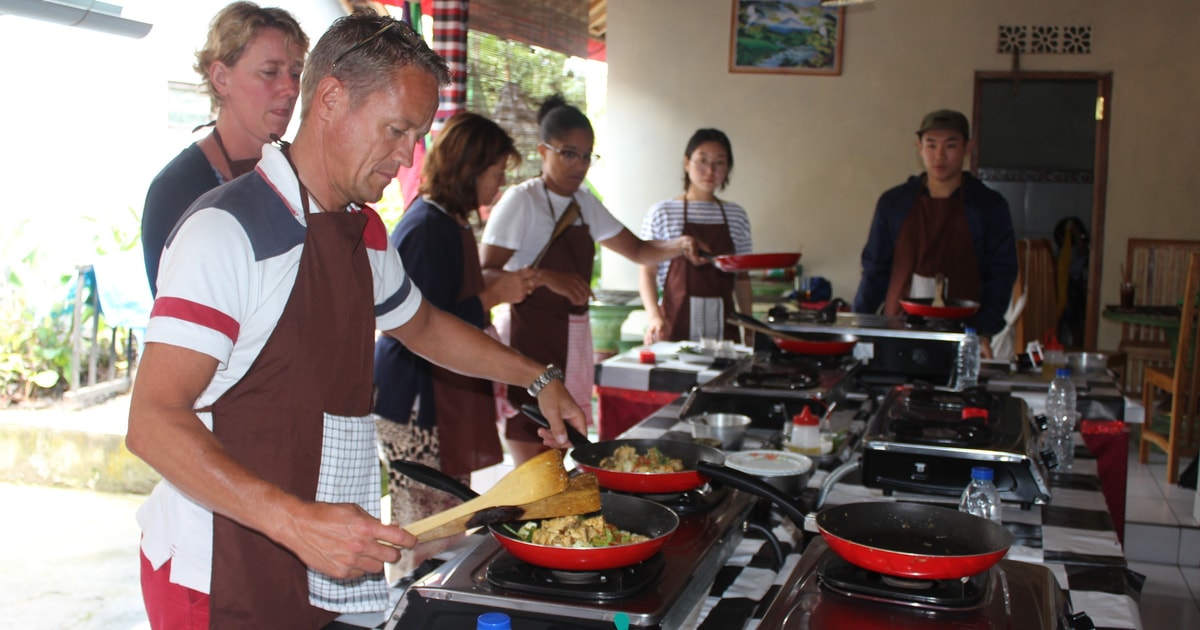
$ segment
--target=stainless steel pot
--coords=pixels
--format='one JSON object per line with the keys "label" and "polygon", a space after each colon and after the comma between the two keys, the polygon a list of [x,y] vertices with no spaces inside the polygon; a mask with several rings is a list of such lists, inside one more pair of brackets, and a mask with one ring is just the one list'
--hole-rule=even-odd
{"label": "stainless steel pot", "polygon": [[720,441],[722,449],[728,451],[737,451],[742,447],[746,431],[751,422],[751,417],[742,414],[726,413],[710,413],[687,417],[685,420],[691,425],[693,437],[715,439]]}

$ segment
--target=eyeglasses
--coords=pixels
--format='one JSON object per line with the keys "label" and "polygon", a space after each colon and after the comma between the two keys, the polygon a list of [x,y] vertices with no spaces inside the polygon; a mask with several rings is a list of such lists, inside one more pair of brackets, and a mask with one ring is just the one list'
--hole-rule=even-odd
{"label": "eyeglasses", "polygon": [[590,164],[600,159],[600,155],[593,153],[582,154],[573,150],[567,149],[560,149],[548,143],[542,143],[540,144],[556,153],[565,161],[569,164],[577,164],[581,162],[585,164]]}
{"label": "eyeglasses", "polygon": [[728,170],[728,162],[722,160],[710,161],[704,158],[700,158],[698,159],[690,159],[690,162],[702,169],[710,169],[714,171]]}
{"label": "eyeglasses", "polygon": [[385,25],[380,28],[374,33],[351,47],[336,57],[331,65],[331,73],[335,70],[339,63],[348,55],[360,49],[378,38],[391,28],[401,22],[394,20],[389,20]]}

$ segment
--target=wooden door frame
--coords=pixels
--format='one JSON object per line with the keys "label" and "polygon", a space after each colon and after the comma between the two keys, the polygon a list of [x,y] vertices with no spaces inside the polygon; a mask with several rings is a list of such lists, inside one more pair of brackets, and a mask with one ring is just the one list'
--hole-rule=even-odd
{"label": "wooden door frame", "polygon": [[[1099,118],[1096,122],[1088,280],[1084,343],[1085,349],[1095,350],[1097,342],[1100,307],[1100,292],[1103,264],[1103,249],[1105,234],[1106,200],[1111,113],[1112,109],[1112,72],[1032,71],[1013,72],[997,71],[976,71],[974,82],[974,100],[972,120],[972,128],[979,130],[982,101],[982,82],[993,80],[1061,80],[1094,81],[1097,87],[1097,98],[1102,100],[1102,108],[1098,107]],[[978,174],[979,148],[976,143],[971,150],[971,173]]]}

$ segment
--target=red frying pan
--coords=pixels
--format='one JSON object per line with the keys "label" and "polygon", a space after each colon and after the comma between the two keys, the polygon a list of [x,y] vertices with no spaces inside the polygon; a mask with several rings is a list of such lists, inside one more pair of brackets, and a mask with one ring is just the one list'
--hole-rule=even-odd
{"label": "red frying pan", "polygon": [[[724,462],[724,453],[717,449],[692,442],[672,440],[640,439],[628,439],[605,441],[593,443],[568,424],[567,432],[573,446],[571,456],[580,470],[595,473],[601,487],[620,491],[647,494],[667,494],[681,492],[698,488],[708,482],[708,477],[697,472],[697,463],[703,461],[722,466]],[[619,446],[630,445],[641,455],[652,447],[658,448],[666,457],[681,459],[684,470],[679,472],[657,473],[625,472],[606,469],[601,466],[601,460],[612,455]],[[550,425],[535,405],[525,404],[521,407],[525,415],[544,428]]]}
{"label": "red frying pan", "polygon": [[754,270],[785,268],[794,266],[801,257],[801,253],[775,253],[728,255],[719,255],[715,256],[707,252],[701,252],[701,256],[710,259],[716,267],[722,271],[731,272]]}
{"label": "red frying pan", "polygon": [[925,579],[955,579],[981,573],[1003,558],[1013,541],[1012,535],[1000,524],[949,508],[925,504],[894,502],[862,502],[826,508],[816,515],[816,522],[824,539],[839,556],[856,566],[888,575]]}
{"label": "red frying pan", "polygon": [[803,334],[791,333],[789,337],[772,337],[773,341],[778,348],[786,352],[809,355],[840,355],[851,351],[858,341],[856,336],[847,334],[823,333],[807,333]]}
{"label": "red frying pan", "polygon": [[649,500],[625,495],[601,493],[602,513],[606,521],[621,529],[650,537],[648,541],[607,547],[561,547],[535,544],[518,539],[514,532],[525,523],[517,522],[489,526],[494,537],[507,551],[517,558],[534,565],[548,568],[566,570],[600,570],[628,566],[650,558],[662,547],[679,525],[679,518],[672,510]]}
{"label": "red frying pan", "polygon": [[726,322],[751,330],[768,335],[781,350],[798,354],[817,355],[840,355],[851,351],[859,339],[855,335],[831,333],[802,333],[778,331],[748,314],[734,312],[726,318]]}
{"label": "red frying pan", "polygon": [[900,300],[901,308],[910,315],[942,319],[964,319],[970,317],[976,313],[980,306],[978,302],[966,300],[945,300],[945,307],[932,306],[933,298],[906,298]]}
{"label": "red frying pan", "polygon": [[[680,521],[674,512],[659,504],[633,496],[602,493],[601,498],[601,512],[607,521],[621,529],[651,537],[648,541],[626,545],[598,548],[569,548],[538,545],[520,540],[515,534],[526,521],[518,521],[488,525],[493,537],[515,557],[531,564],[549,568],[569,570],[599,570],[631,565],[653,556],[677,529]],[[416,481],[446,492],[465,501],[479,495],[470,487],[438,470],[411,461],[393,461],[390,467]]]}

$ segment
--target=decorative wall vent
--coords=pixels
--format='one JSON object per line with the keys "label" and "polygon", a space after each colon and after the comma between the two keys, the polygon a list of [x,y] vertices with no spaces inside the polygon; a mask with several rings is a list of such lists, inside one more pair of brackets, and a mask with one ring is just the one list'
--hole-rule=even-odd
{"label": "decorative wall vent", "polygon": [[1017,53],[1026,54],[1091,54],[1091,26],[1064,26],[1042,25],[1033,26],[1019,25],[1000,25],[998,31],[998,53],[1005,54]]}

